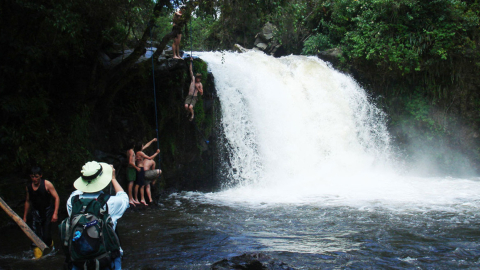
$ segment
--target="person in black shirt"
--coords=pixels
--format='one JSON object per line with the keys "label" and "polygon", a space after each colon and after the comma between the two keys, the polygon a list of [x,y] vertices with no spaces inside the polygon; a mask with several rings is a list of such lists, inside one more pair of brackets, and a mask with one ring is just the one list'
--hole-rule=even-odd
{"label": "person in black shirt", "polygon": [[[23,220],[26,222],[28,213],[31,212],[33,221],[32,224],[32,229],[39,238],[48,246],[53,247],[53,242],[51,236],[51,222],[57,222],[58,218],[58,212],[60,201],[59,197],[53,185],[50,181],[42,179],[42,170],[38,167],[32,167],[30,173],[31,184],[30,182],[26,188],[26,197]],[[43,255],[37,246],[34,250],[35,257],[38,258]]]}

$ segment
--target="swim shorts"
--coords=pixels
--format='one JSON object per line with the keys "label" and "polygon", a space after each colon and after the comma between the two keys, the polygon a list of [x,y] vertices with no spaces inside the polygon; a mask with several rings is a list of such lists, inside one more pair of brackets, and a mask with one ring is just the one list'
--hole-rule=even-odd
{"label": "swim shorts", "polygon": [[182,30],[180,26],[175,25],[174,27],[173,25],[172,32],[175,32],[176,37],[177,35],[181,35],[182,34]]}
{"label": "swim shorts", "polygon": [[194,107],[196,103],[198,98],[197,96],[189,95],[186,97],[185,104],[189,104],[193,106]]}
{"label": "swim shorts", "polygon": [[127,167],[126,174],[127,174],[126,177],[128,182],[134,182],[136,179],[136,172],[137,172],[135,168],[131,167]]}
{"label": "swim shorts", "polygon": [[145,180],[153,180],[159,177],[160,173],[159,174],[159,170],[155,169],[156,170],[151,170],[145,171]]}
{"label": "swim shorts", "polygon": [[140,172],[137,171],[135,184],[140,186],[144,186],[145,184],[145,172],[143,167],[140,167]]}

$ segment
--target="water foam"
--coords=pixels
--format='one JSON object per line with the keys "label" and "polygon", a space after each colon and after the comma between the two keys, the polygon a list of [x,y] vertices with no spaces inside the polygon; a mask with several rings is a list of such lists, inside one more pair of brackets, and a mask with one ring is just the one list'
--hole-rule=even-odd
{"label": "water foam", "polygon": [[459,179],[418,178],[402,176],[395,169],[395,161],[392,157],[390,138],[382,111],[369,101],[368,95],[352,78],[333,69],[326,63],[314,57],[294,56],[274,58],[258,52],[238,53],[215,53],[201,53],[201,58],[207,62],[215,77],[215,82],[222,109],[222,124],[230,154],[224,191],[210,195],[217,199],[235,202],[311,203],[350,204],[378,203],[382,205],[389,204],[441,204],[464,203],[480,191],[479,181]]}

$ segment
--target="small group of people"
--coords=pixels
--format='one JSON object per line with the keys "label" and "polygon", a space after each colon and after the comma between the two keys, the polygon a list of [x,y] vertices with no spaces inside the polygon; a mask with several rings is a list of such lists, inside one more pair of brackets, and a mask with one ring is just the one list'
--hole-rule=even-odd
{"label": "small group of people", "polygon": [[[126,153],[128,161],[127,172],[128,190],[129,204],[135,207],[138,204],[142,204],[146,206],[153,202],[151,194],[151,186],[155,185],[156,181],[161,174],[161,170],[156,169],[156,163],[153,159],[160,153],[160,149],[157,149],[153,155],[147,155],[144,151],[153,143],[157,141],[156,137],[144,145],[141,141],[136,143],[132,140],[129,145],[128,149]],[[148,202],[144,199],[146,194]],[[140,201],[138,196],[140,192]]]}
{"label": "small group of people", "polygon": [[[129,198],[127,194],[123,189],[116,179],[115,170],[112,165],[94,161],[86,163],[82,168],[81,175],[73,184],[76,190],[72,193],[67,201],[66,206],[69,217],[80,214],[85,215],[73,207],[77,200],[83,199],[96,201],[99,197],[104,195],[103,191],[111,182],[115,192],[115,196],[108,196],[102,211],[108,214],[108,227],[115,231],[118,219],[122,217],[124,213],[129,206]],[[26,198],[23,219],[26,223],[28,214],[32,213],[32,229],[37,236],[48,246],[52,249],[54,244],[51,235],[51,224],[58,221],[58,214],[60,203],[60,199],[54,186],[50,181],[43,179],[43,173],[40,167],[34,165],[29,172],[31,181],[26,188]],[[108,265],[104,269],[121,269],[121,258],[123,251],[118,243],[116,250],[108,251],[108,256],[102,256],[108,260]],[[84,269],[85,265],[74,264],[71,259],[70,250],[77,251],[73,249],[64,248],[68,269]],[[35,258],[39,258],[43,256],[43,251],[38,247],[34,245],[33,249]],[[90,232],[88,232],[85,237],[91,241]],[[94,225],[98,226],[99,222],[94,219]],[[82,227],[88,227],[88,224]]]}
{"label": "small group of people", "polygon": [[[82,214],[78,211],[89,211],[90,204],[89,199],[98,202],[105,197],[102,213],[107,213],[111,224],[110,228],[114,231],[118,220],[122,217],[129,205],[135,206],[139,204],[147,205],[153,202],[151,191],[151,187],[161,175],[161,170],[156,169],[156,164],[153,159],[159,154],[160,150],[156,150],[154,154],[148,155],[144,152],[158,139],[154,138],[146,144],[131,141],[127,152],[128,162],[126,174],[128,182],[128,195],[123,189],[116,179],[115,170],[112,165],[94,161],[88,162],[82,167],[81,175],[73,184],[76,190],[71,194],[66,204],[68,215],[72,220],[64,220],[59,227],[63,246],[66,254],[68,269],[84,269],[83,265],[78,263],[78,258],[68,253],[79,252],[79,249],[73,249],[65,247],[65,243],[74,243],[67,231],[62,234],[62,225],[67,221],[67,229],[80,220],[74,216]],[[31,227],[34,233],[51,249],[54,245],[51,234],[51,224],[57,222],[60,203],[60,198],[54,186],[50,181],[43,179],[43,172],[39,166],[33,166],[29,172],[30,182],[26,187],[26,198],[23,219],[25,223],[30,212],[32,219]],[[121,257],[123,252],[118,241],[116,250],[109,251],[107,256],[101,255],[109,260],[107,269],[121,269]],[[114,196],[104,194],[102,190],[111,183],[115,192]],[[43,256],[43,251],[33,243],[34,258],[39,258]],[[98,222],[96,216],[89,223],[82,225],[85,231],[92,222]],[[83,206],[83,210],[76,205],[83,200],[87,200]],[[95,241],[86,236],[87,247],[91,249],[88,245]],[[75,232],[80,240],[82,228]],[[118,239],[118,237],[111,237],[110,239]],[[106,243],[107,239],[99,242]],[[85,248],[84,243],[80,251]],[[78,239],[76,243],[82,243]],[[88,260],[81,262],[86,264]],[[89,231],[86,235],[91,235]],[[70,242],[65,238],[70,238]]]}
{"label": "small group of people", "polygon": [[[88,162],[82,167],[81,175],[73,184],[76,190],[70,195],[66,205],[69,218],[63,221],[59,228],[67,221],[71,226],[74,222],[79,222],[79,214],[87,216],[83,211],[89,208],[93,200],[102,209],[97,213],[108,214],[109,228],[115,230],[118,221],[123,215],[129,206],[143,205],[147,206],[153,202],[151,191],[152,187],[161,174],[161,170],[156,168],[155,157],[160,153],[160,149],[149,155],[147,149],[158,139],[154,138],[147,143],[130,141],[126,154],[128,161],[126,176],[128,183],[128,195],[123,189],[116,179],[115,170],[112,165],[94,161]],[[30,182],[26,188],[26,198],[23,219],[26,223],[28,214],[32,213],[32,228],[35,234],[48,246],[52,248],[54,244],[51,235],[51,225],[58,221],[58,214],[60,203],[60,199],[54,186],[50,181],[43,179],[43,173],[40,167],[34,165],[29,172]],[[68,251],[80,252],[85,251],[85,247],[92,248],[87,243],[92,241],[90,229],[99,227],[98,219],[94,217],[91,222],[82,225],[83,229],[77,229],[74,236],[64,232],[62,236],[63,246],[76,242],[80,246],[80,250],[64,248],[68,264],[68,269],[86,269],[88,263],[92,263],[92,258],[80,263],[77,257],[72,261],[73,255]],[[203,95],[203,86],[201,82],[202,75],[198,73],[194,75],[193,70],[193,59],[191,56],[189,68],[191,79],[188,95],[185,100],[185,108],[189,122],[194,119],[194,107],[198,99],[198,94]],[[174,59],[181,59],[179,50],[182,33],[182,28],[187,24],[183,15],[187,7],[183,6],[173,15],[173,23],[174,41],[172,47]],[[99,256],[103,258],[108,258],[108,265],[100,267],[100,269],[121,269],[121,257],[123,252],[118,243],[113,252],[109,250],[107,255]],[[115,196],[105,195],[102,190],[107,187],[111,183],[115,191]],[[34,258],[40,258],[43,254],[39,247],[34,246]],[[99,260],[94,258],[93,263],[99,264]]]}

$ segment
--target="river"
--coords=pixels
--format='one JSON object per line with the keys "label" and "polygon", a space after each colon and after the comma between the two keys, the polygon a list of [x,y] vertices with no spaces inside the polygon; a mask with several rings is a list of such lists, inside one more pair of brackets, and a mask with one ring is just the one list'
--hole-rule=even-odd
{"label": "river", "polygon": [[[265,253],[298,269],[480,269],[480,253],[479,210],[480,178],[431,177],[414,175],[396,155],[386,126],[384,113],[373,104],[364,90],[350,77],[334,70],[326,63],[313,57],[291,56],[276,59],[257,52],[239,53],[200,53],[213,73],[222,110],[224,164],[218,171],[224,184],[222,190],[215,193],[183,192],[161,199],[157,205],[148,208],[130,209],[118,223],[125,254],[123,269],[209,269],[211,264],[222,259],[250,252]],[[8,226],[6,240],[18,239],[20,248],[8,244],[0,249],[0,269],[60,269],[63,258],[60,252],[35,262],[30,259],[20,232]]]}

